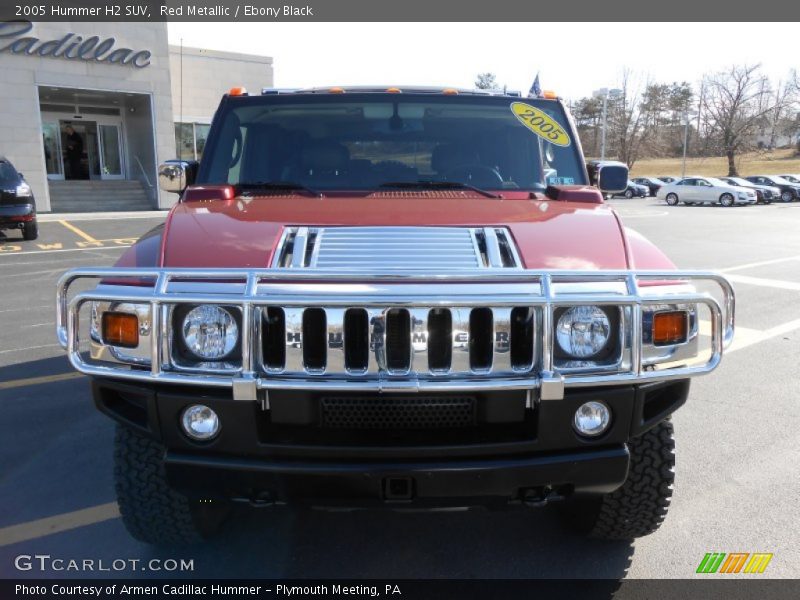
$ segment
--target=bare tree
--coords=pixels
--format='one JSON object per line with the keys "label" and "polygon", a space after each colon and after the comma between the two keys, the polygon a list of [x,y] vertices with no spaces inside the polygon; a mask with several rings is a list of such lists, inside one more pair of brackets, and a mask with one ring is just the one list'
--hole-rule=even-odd
{"label": "bare tree", "polygon": [[475,85],[477,89],[499,89],[495,74],[490,72],[486,72],[484,73],[479,73],[476,78]]}
{"label": "bare tree", "polygon": [[717,141],[720,149],[728,159],[728,176],[738,176],[736,160],[737,154],[752,148],[758,128],[764,125],[766,118],[775,111],[778,101],[770,88],[769,81],[760,71],[760,65],[732,66],[726,71],[707,76],[705,80],[705,90],[702,109],[711,134]]}
{"label": "bare tree", "polygon": [[644,115],[641,106],[640,96],[634,84],[630,71],[626,70],[623,74],[621,93],[614,97],[609,99],[608,128],[615,146],[618,159],[632,168],[639,156],[643,141]]}

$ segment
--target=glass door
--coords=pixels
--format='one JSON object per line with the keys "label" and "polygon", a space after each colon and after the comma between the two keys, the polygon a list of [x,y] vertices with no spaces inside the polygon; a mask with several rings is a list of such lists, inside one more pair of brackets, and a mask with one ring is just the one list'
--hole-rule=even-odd
{"label": "glass door", "polygon": [[124,175],[122,155],[122,148],[121,129],[119,125],[115,124],[99,124],[98,127],[100,147],[100,170],[102,179],[123,179]]}
{"label": "glass door", "polygon": [[64,180],[64,173],[61,146],[61,136],[58,121],[52,122],[43,122],[42,127],[42,138],[46,169],[47,178],[53,180]]}

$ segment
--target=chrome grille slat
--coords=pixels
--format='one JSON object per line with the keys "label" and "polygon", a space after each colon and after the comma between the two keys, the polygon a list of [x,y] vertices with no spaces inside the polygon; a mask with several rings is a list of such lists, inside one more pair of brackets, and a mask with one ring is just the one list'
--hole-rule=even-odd
{"label": "chrome grille slat", "polygon": [[511,354],[511,313],[512,309],[508,307],[492,307],[494,329],[493,336],[493,358],[491,371],[494,373],[502,373],[512,371]]}
{"label": "chrome grille slat", "polygon": [[303,359],[303,349],[302,345],[303,331],[303,314],[305,309],[301,308],[284,308],[285,322],[285,341],[286,345],[285,356],[285,366],[284,370],[288,372],[304,373],[305,369]]}
{"label": "chrome grille slat", "polygon": [[471,309],[467,308],[456,308],[451,310],[452,322],[452,352],[450,373],[457,374],[465,374],[471,372],[470,365],[469,338],[470,332],[470,317]]}
{"label": "chrome grille slat", "polygon": [[428,320],[429,308],[415,308],[409,310],[411,323],[410,332],[411,358],[410,365],[412,372],[423,373],[429,372],[428,359],[428,342],[429,338],[428,325]]}
{"label": "chrome grille slat", "polygon": [[325,308],[326,321],[327,327],[327,350],[326,373],[342,373],[346,372],[345,347],[346,341],[345,337],[344,322],[345,309],[337,308]]}

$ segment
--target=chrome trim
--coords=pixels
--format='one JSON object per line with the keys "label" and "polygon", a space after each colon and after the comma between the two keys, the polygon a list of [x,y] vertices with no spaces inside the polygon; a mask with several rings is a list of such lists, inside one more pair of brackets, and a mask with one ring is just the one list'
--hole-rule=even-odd
{"label": "chrome trim", "polygon": [[[678,379],[713,372],[734,335],[735,295],[726,277],[708,271],[538,271],[487,268],[465,272],[449,270],[425,273],[400,270],[393,273],[307,269],[101,269],[83,268],[70,271],[60,279],[57,292],[57,336],[74,368],[86,374],[121,379],[232,388],[237,381],[237,397],[249,397],[253,386],[238,383],[255,379],[256,390],[287,389],[362,390],[411,392],[538,388],[541,400],[560,399],[566,388]],[[286,369],[281,373],[265,372],[260,360],[254,361],[253,346],[241,354],[246,363],[237,374],[189,373],[173,371],[163,337],[169,333],[170,309],[173,305],[211,303],[239,307],[251,323],[242,325],[243,336],[261,345],[253,323],[264,307],[274,306],[284,309],[287,331],[299,334],[299,348],[287,342]],[[603,304],[627,307],[630,312],[630,364],[620,371],[587,374],[558,372],[553,366],[553,312],[556,307],[583,304]],[[79,351],[80,308],[90,302],[150,303],[152,319],[151,331],[162,333],[150,339],[151,364],[149,371],[126,365],[98,365],[87,362]],[[356,307],[368,310],[370,337],[369,367],[364,377],[342,372],[335,377],[305,371],[302,354],[302,315],[306,306],[328,310]],[[534,328],[535,360],[531,373],[483,374],[469,370],[469,310],[482,307],[496,311],[515,306],[529,306],[539,313]],[[642,369],[642,307],[665,304],[705,305],[711,314],[711,355],[705,364],[650,371]],[[417,318],[433,306],[451,309],[453,328],[453,360],[449,374],[431,374],[425,369],[398,376],[386,373],[385,342],[385,312],[393,308],[406,308]],[[70,297],[69,289],[77,279],[112,279],[115,283]],[[562,284],[589,284],[623,284],[619,291],[580,292]],[[722,304],[711,294],[694,292],[692,284],[702,281],[713,282],[722,293]],[[124,280],[134,280],[140,285],[121,285]],[[639,289],[642,281],[659,284]],[[141,280],[154,282],[153,287],[142,287]],[[290,377],[289,370],[301,375]]]}
{"label": "chrome trim", "polygon": [[[287,267],[294,269],[323,269],[330,270],[379,268],[383,270],[426,270],[451,269],[463,271],[493,269],[520,269],[522,264],[510,231],[501,227],[487,227],[483,228],[434,226],[428,227],[365,226],[302,227],[290,226],[283,229],[272,264],[273,268]],[[508,246],[513,264],[504,266],[499,238]],[[485,242],[485,255],[481,252],[477,239],[478,235]],[[308,240],[313,235],[314,240],[310,258],[308,254]],[[285,257],[291,249],[292,263],[285,265]]]}

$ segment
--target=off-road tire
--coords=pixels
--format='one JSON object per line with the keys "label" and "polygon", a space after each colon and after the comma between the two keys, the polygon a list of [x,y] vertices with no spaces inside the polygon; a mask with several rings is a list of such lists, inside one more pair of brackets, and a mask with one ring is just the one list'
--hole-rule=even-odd
{"label": "off-road tire", "polygon": [[670,206],[675,206],[679,203],[679,199],[677,195],[678,194],[671,193],[666,195],[666,203]]}
{"label": "off-road tire", "polygon": [[31,221],[24,224],[22,230],[22,234],[23,240],[28,241],[36,240],[38,237],[38,226],[36,221]]}
{"label": "off-road tire", "polygon": [[674,481],[675,451],[672,422],[664,421],[640,436],[629,441],[630,463],[628,476],[624,484],[615,491],[598,499],[568,502],[565,511],[571,525],[592,538],[608,540],[629,540],[647,535],[657,530],[665,519],[670,503]]}
{"label": "off-road tire", "polygon": [[227,513],[227,507],[202,504],[199,500],[192,500],[170,488],[166,480],[163,461],[165,450],[163,446],[154,440],[139,434],[132,429],[117,425],[114,445],[114,477],[117,499],[124,524],[130,535],[143,542],[156,545],[180,545],[198,542],[214,533]]}

